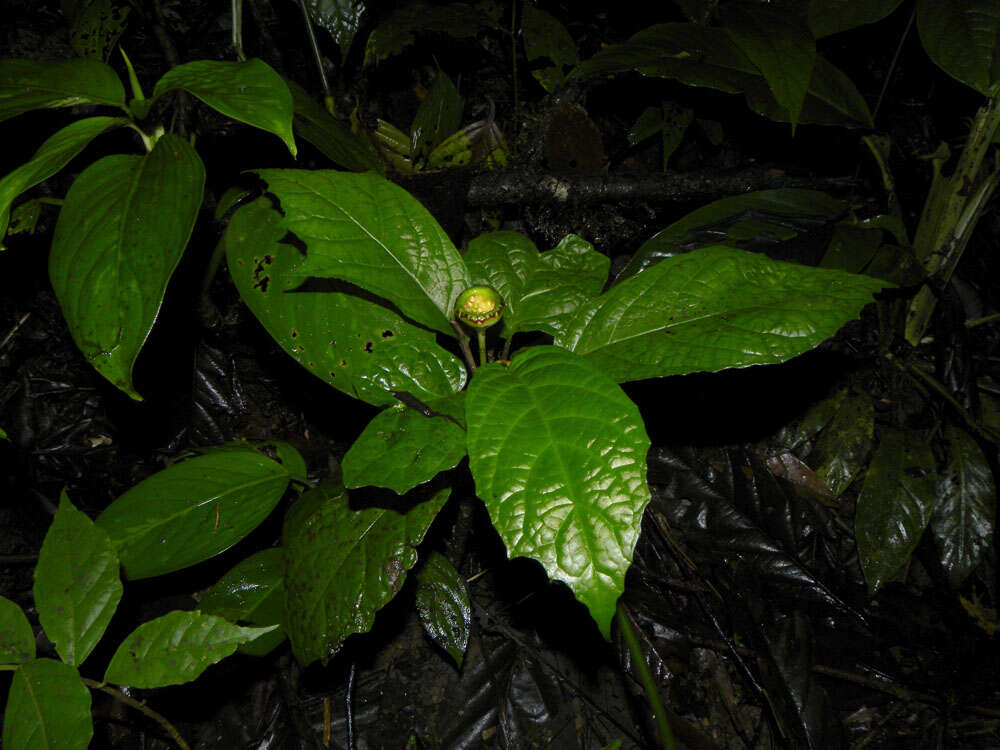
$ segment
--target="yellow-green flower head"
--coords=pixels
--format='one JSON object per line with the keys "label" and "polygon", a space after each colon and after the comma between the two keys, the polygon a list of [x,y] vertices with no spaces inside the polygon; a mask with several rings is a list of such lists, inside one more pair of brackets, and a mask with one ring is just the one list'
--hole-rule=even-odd
{"label": "yellow-green flower head", "polygon": [[456,303],[455,314],[458,320],[476,329],[485,329],[497,323],[501,318],[505,307],[503,299],[497,291],[488,286],[480,285],[471,287],[462,292]]}

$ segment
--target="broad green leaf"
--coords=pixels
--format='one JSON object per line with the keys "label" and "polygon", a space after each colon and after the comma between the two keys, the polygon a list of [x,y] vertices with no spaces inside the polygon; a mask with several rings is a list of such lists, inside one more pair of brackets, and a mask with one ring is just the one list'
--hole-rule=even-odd
{"label": "broad green leaf", "polygon": [[576,65],[580,61],[576,45],[572,37],[559,20],[546,11],[536,8],[532,4],[526,3],[522,7],[522,34],[526,57],[530,63],[547,58],[553,64],[549,67],[533,69],[532,74],[545,90],[551,93],[562,84],[565,79],[566,69]]}
{"label": "broad green leaf", "polygon": [[760,4],[750,5],[741,3],[725,5],[725,29],[733,40],[762,73],[777,103],[788,112],[793,129],[798,122],[809,87],[817,55],[814,40],[805,24],[785,10]]}
{"label": "broad green leaf", "polygon": [[450,79],[443,71],[439,69],[433,82],[415,116],[410,130],[410,153],[412,159],[417,160],[427,155],[446,138],[458,130],[461,124],[463,103],[459,93]]}
{"label": "broad green leaf", "polygon": [[688,127],[694,118],[694,110],[681,106],[669,101],[663,101],[660,106],[648,108],[642,112],[627,134],[630,145],[635,145],[652,136],[660,134],[662,142],[662,158],[663,170],[667,171],[669,158],[681,143]]}
{"label": "broad green leaf", "polygon": [[464,394],[460,393],[444,399],[427,403],[431,414],[427,415],[402,404],[390,407],[376,415],[348,451],[342,462],[345,487],[379,486],[403,494],[440,473],[457,465],[467,453],[464,427],[448,412],[463,411]]}
{"label": "broad green leaf", "polygon": [[280,346],[302,365],[338,390],[377,406],[398,403],[392,392],[407,392],[424,402],[462,389],[467,373],[457,358],[435,345],[435,334],[412,325],[392,311],[340,286],[308,282],[292,273],[303,258],[297,249],[281,241],[287,232],[282,217],[264,197],[238,210],[232,217],[224,237],[230,274],[244,301]]}
{"label": "broad green leaf", "polygon": [[184,250],[200,209],[205,177],[204,166],[192,146],[179,137],[167,134],[161,137],[147,156],[114,155],[102,158],[86,169],[75,181],[59,214],[49,260],[49,276],[76,345],[101,375],[135,399],[142,399],[132,385],[132,369],[160,308],[168,282]]}
{"label": "broad green leaf", "polygon": [[628,264],[618,275],[616,283],[635,274],[665,258],[700,247],[717,244],[723,232],[725,244],[735,247],[765,234],[790,239],[822,222],[828,221],[844,214],[847,208],[845,203],[820,191],[788,188],[754,192],[722,199],[710,203],[678,220],[643,243]]}
{"label": "broad green leaf", "polygon": [[823,268],[834,268],[854,273],[861,273],[872,260],[882,243],[882,231],[875,229],[870,229],[844,224],[840,224],[835,227],[833,236],[820,264]]}
{"label": "broad green leaf", "polygon": [[86,750],[93,735],[90,692],[83,683],[75,666],[49,659],[36,659],[20,666],[13,676],[5,710],[2,743],[3,750]]}
{"label": "broad green leaf", "polygon": [[106,61],[126,27],[126,20],[132,7],[126,4],[120,4],[114,0],[82,0],[76,3],[76,12],[72,14],[72,21],[70,29],[70,44],[80,57]]}
{"label": "broad green leaf", "polygon": [[100,640],[118,606],[123,590],[119,572],[119,560],[108,534],[86,515],[74,507],[64,492],[57,512],[43,542],[35,572],[34,597],[40,623],[64,662],[74,665],[81,665]]}
{"label": "broad green leaf", "polygon": [[294,266],[295,276],[329,277],[347,281],[390,301],[406,316],[430,328],[452,334],[453,306],[459,294],[471,284],[464,261],[446,234],[425,208],[404,190],[374,173],[356,174],[324,170],[312,171],[265,169],[257,172],[280,202],[284,217],[281,225],[306,245],[306,258]]}
{"label": "broad green leaf", "polygon": [[1000,4],[994,0],[920,0],[917,5],[917,26],[923,47],[932,61],[949,75],[989,97],[991,88],[1000,78],[1000,71],[997,67],[998,49],[998,36],[1000,32]]}
{"label": "broad green leaf", "polygon": [[293,124],[296,133],[310,143],[338,166],[351,171],[359,171],[380,170],[382,165],[366,144],[311,97],[305,89],[294,81],[284,80],[293,96],[294,116]]}
{"label": "broad green leaf", "polygon": [[35,659],[35,636],[23,610],[17,604],[6,598],[0,596],[0,664],[8,665],[24,663]]}
{"label": "broad green leaf", "polygon": [[66,61],[44,62],[29,60],[0,60],[0,122],[33,109],[70,107],[85,104],[107,105],[121,108],[125,108],[125,91],[119,78],[111,67],[100,61],[80,58]]}
{"label": "broad green leaf", "polygon": [[504,335],[508,337],[519,331],[539,330],[556,335],[564,332],[573,314],[580,305],[596,297],[607,281],[610,262],[607,257],[595,251],[592,245],[576,235],[566,235],[556,248],[540,254],[531,240],[518,232],[499,231],[480,235],[471,242],[465,256],[472,278],[478,283],[488,284],[499,292],[506,305],[503,321]]}
{"label": "broad green leaf", "polygon": [[290,475],[283,466],[252,450],[205,454],[172,465],[142,481],[115,500],[97,519],[97,524],[107,530],[119,555],[127,577],[134,580],[159,575],[188,567],[224,551],[244,537],[271,513],[287,487]]}
{"label": "broad green leaf", "polygon": [[206,668],[234,653],[237,647],[276,629],[276,625],[263,628],[237,626],[220,617],[195,611],[174,611],[141,625],[123,641],[109,663],[104,678],[106,682],[142,689],[162,687],[190,682],[202,674]]}
{"label": "broad green leaf", "polygon": [[868,394],[844,395],[838,400],[836,410],[830,422],[820,434],[810,455],[810,462],[819,477],[835,496],[842,494],[865,466],[872,446],[874,425],[874,406]]}
{"label": "broad green leaf", "polygon": [[883,435],[871,463],[858,500],[855,519],[855,531],[860,565],[872,594],[899,571],[916,547],[926,527],[937,499],[938,480],[933,455],[925,438],[915,432],[887,430]]}
{"label": "broad green leaf", "polygon": [[993,543],[996,514],[996,488],[988,460],[974,439],[967,433],[950,425],[945,431],[949,452],[949,460],[940,475],[937,493],[939,499],[931,520],[930,528],[940,552],[942,565],[954,587],[958,588],[977,566]]}
{"label": "broad green leaf", "polygon": [[303,664],[326,659],[338,650],[349,634],[369,631],[376,613],[401,589],[407,572],[417,561],[416,548],[451,492],[446,490],[402,513],[382,508],[351,509],[345,489],[337,482],[329,481],[303,495],[294,503],[286,516],[283,535],[285,554],[285,595],[286,627],[296,658]]}
{"label": "broad green leaf", "polygon": [[292,96],[281,76],[261,60],[253,59],[242,62],[199,60],[175,66],[156,83],[151,101],[173,90],[185,90],[225,116],[274,134],[283,140],[293,157],[297,152],[292,130],[293,105]]}
{"label": "broad green leaf", "polygon": [[82,151],[95,137],[108,130],[127,125],[129,121],[123,118],[101,117],[93,117],[77,121],[60,130],[46,140],[30,160],[6,175],[0,181],[0,239],[6,231],[12,203],[18,195],[54,175]]}
{"label": "broad green leaf", "polygon": [[889,285],[877,279],[778,261],[760,255],[715,245],[672,257],[612,287],[600,297],[578,309],[566,334],[556,337],[556,343],[581,355],[620,382],[672,375],[782,362],[807,351],[833,335],[847,322],[858,315],[874,293]]}
{"label": "broad green leaf", "polygon": [[432,551],[417,572],[416,606],[424,629],[434,642],[449,654],[460,669],[468,643],[471,623],[471,607],[467,588],[464,580],[448,559],[436,551]]}
{"label": "broad green leaf", "polygon": [[646,481],[646,457],[650,444],[637,408],[612,379],[586,360],[557,348],[541,346],[525,350],[507,367],[494,363],[479,369],[469,385],[467,400],[469,462],[478,492],[511,557],[526,556],[538,560],[551,577],[565,582],[590,612],[606,639],[639,533],[642,514],[651,497]]}
{"label": "broad green leaf", "polygon": [[294,478],[305,479],[308,473],[308,469],[304,459],[297,449],[288,443],[279,441],[275,441],[270,443],[274,450],[278,460],[285,468],[288,473]]}
{"label": "broad green leaf", "polygon": [[809,26],[816,39],[861,26],[874,23],[889,15],[903,0],[809,0],[808,17]]}
{"label": "broad green leaf", "polygon": [[[200,597],[198,609],[207,614],[218,616],[235,623],[245,623],[257,626],[280,625],[284,616],[283,553],[282,548],[268,548],[252,555],[236,565]],[[284,631],[279,627],[239,646],[240,651],[254,655],[264,655],[284,640]]]}
{"label": "broad green leaf", "polygon": [[360,0],[306,0],[305,4],[313,23],[325,29],[333,38],[340,50],[342,63],[346,60],[354,38],[359,28],[366,4]]}
{"label": "broad green leaf", "polygon": [[466,3],[434,4],[416,0],[405,3],[392,12],[390,16],[372,31],[367,42],[364,64],[368,65],[380,62],[401,52],[414,43],[416,33],[442,34],[458,39],[474,37],[481,29],[493,26],[491,19]]}
{"label": "broad green leaf", "polygon": [[[724,29],[698,25],[673,23],[656,25],[641,31],[622,44],[609,46],[578,66],[576,74],[588,77],[601,76],[633,70],[650,77],[674,78],[687,85],[708,87],[729,93],[743,93],[752,109],[769,118],[785,122],[793,121],[790,112],[775,99],[758,67],[732,40]],[[852,127],[871,126],[871,116],[865,100],[846,76],[826,60],[817,56],[812,71],[808,92],[797,121],[801,123],[834,124]]]}

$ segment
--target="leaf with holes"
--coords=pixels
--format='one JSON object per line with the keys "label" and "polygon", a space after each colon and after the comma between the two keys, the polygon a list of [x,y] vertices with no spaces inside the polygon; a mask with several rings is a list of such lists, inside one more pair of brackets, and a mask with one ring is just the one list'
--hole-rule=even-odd
{"label": "leaf with holes", "polygon": [[244,301],[278,344],[299,363],[332,386],[352,396],[378,406],[398,403],[392,392],[406,392],[425,402],[459,391],[465,384],[466,372],[459,359],[436,346],[434,334],[410,324],[392,310],[373,301],[360,290],[322,280],[307,282],[293,272],[302,259],[300,251],[281,241],[286,232],[280,215],[264,197],[237,210],[229,223],[224,237],[230,274]]}
{"label": "leaf with holes", "polygon": [[646,482],[646,457],[650,444],[637,408],[602,370],[582,358],[555,347],[538,346],[516,357],[508,368],[496,363],[481,368],[472,380],[467,395],[468,442],[471,467],[477,490],[511,556],[527,556],[539,561],[551,577],[565,582],[588,608],[604,636],[609,638],[610,624],[639,533],[640,518],[651,497]]}
{"label": "leaf with holes", "polygon": [[123,590],[119,573],[119,560],[107,532],[94,524],[88,516],[75,508],[64,492],[57,512],[43,542],[35,572],[34,596],[40,623],[64,662],[74,665],[81,664],[101,639],[120,601]]}

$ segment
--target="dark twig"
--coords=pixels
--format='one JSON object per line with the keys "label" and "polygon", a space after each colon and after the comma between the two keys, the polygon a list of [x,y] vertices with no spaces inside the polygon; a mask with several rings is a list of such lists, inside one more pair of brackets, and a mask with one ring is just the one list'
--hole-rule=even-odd
{"label": "dark twig", "polygon": [[347,736],[347,744],[348,750],[356,750],[354,731],[353,710],[353,697],[356,668],[356,663],[352,661],[350,667],[345,697],[346,728]]}
{"label": "dark twig", "polygon": [[115,699],[137,710],[158,723],[177,745],[184,750],[191,750],[189,746],[176,729],[167,719],[141,702],[131,698],[112,686],[86,678],[81,678],[82,682],[89,688],[107,693]]}

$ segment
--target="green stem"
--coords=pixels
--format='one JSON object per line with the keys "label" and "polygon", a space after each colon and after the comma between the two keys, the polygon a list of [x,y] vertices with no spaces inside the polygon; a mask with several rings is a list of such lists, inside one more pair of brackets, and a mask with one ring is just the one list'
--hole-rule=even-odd
{"label": "green stem", "polygon": [[232,42],[239,62],[244,62],[246,59],[243,47],[242,22],[243,17],[242,6],[242,0],[232,0],[231,6],[232,18]]}
{"label": "green stem", "polygon": [[122,693],[111,686],[86,678],[81,678],[82,682],[91,689],[103,691],[119,701],[141,712],[158,723],[182,750],[190,750],[190,747],[181,736],[176,728],[164,717],[144,704]]}
{"label": "green stem", "polygon": [[646,663],[638,639],[623,605],[619,603],[616,610],[616,621],[628,647],[632,663],[638,675],[648,701],[653,711],[659,730],[664,750],[676,750],[675,740],[655,683]]}
{"label": "green stem", "polygon": [[324,95],[324,100],[329,110],[333,100],[318,46],[311,17],[305,4],[304,0],[300,0],[299,4],[302,12],[312,55],[319,74]]}
{"label": "green stem", "polygon": [[872,121],[875,121],[892,77],[905,42],[908,36],[914,22],[916,14],[916,8],[914,8],[897,45],[894,55],[887,72],[875,106],[872,115]]}
{"label": "green stem", "polygon": [[460,323],[456,320],[452,319],[450,323],[457,333],[460,347],[470,372],[474,374],[476,370],[476,366],[475,361],[468,343],[468,338]]}
{"label": "green stem", "polygon": [[479,362],[480,366],[484,366],[487,362],[486,357],[486,334],[485,329],[477,329],[477,334],[479,350]]}

